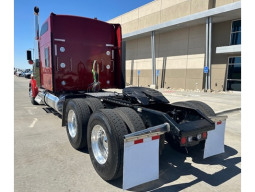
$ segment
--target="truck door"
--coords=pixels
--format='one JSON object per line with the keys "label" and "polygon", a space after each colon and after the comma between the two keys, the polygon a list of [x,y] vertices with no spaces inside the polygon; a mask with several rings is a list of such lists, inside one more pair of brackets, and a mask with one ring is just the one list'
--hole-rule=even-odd
{"label": "truck door", "polygon": [[49,90],[53,91],[52,73],[52,66],[51,52],[51,48],[50,43],[43,44],[45,45],[40,46],[40,53],[41,71],[41,86],[46,89]]}

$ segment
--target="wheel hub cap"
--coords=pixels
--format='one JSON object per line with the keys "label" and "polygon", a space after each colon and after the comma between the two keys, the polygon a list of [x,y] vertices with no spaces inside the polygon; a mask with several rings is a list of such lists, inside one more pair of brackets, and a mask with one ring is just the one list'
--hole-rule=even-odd
{"label": "wheel hub cap", "polygon": [[91,139],[92,150],[95,157],[98,163],[103,164],[107,161],[108,155],[108,141],[106,133],[104,129],[99,125],[95,125],[92,130]]}
{"label": "wheel hub cap", "polygon": [[71,137],[74,138],[76,136],[77,132],[77,121],[76,116],[73,110],[70,110],[68,113],[68,130]]}

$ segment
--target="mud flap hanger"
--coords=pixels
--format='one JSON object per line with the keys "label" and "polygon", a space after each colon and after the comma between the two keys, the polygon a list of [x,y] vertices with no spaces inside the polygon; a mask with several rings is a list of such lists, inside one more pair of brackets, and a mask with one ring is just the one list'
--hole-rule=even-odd
{"label": "mud flap hanger", "polygon": [[154,180],[159,178],[159,141],[160,135],[170,131],[170,126],[167,122],[150,128],[129,134],[124,136],[124,151],[123,174],[123,190],[125,190],[138,185]]}
{"label": "mud flap hanger", "polygon": [[169,123],[163,123],[165,124],[156,125],[158,126],[151,127],[147,129],[135,132],[124,136],[124,142],[126,142],[133,141],[138,139],[142,139],[153,136],[165,134],[163,133],[168,132],[170,131],[170,127]]}

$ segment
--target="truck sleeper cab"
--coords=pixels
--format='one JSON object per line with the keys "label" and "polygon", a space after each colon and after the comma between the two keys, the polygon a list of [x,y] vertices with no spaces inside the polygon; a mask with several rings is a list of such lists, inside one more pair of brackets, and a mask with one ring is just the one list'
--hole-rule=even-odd
{"label": "truck sleeper cab", "polygon": [[124,88],[123,74],[124,70],[121,61],[121,29],[119,24],[110,24],[94,19],[76,16],[64,15],[59,15],[52,13],[43,24],[38,39],[39,67],[39,71],[37,75],[38,87],[54,93],[80,91],[92,91],[110,88]]}

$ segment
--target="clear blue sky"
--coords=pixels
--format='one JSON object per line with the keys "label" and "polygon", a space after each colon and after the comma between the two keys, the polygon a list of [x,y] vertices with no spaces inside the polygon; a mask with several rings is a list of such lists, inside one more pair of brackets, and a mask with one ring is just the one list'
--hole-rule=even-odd
{"label": "clear blue sky", "polygon": [[58,14],[74,15],[87,17],[92,18],[97,17],[99,20],[106,21],[139,7],[154,0],[14,0],[14,67],[24,69],[31,68],[26,59],[26,49],[33,48],[34,42],[34,17],[33,10],[34,6],[38,6],[40,10],[39,16],[40,28],[44,21],[48,18],[51,12]]}

